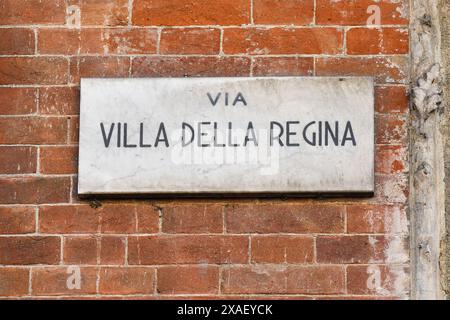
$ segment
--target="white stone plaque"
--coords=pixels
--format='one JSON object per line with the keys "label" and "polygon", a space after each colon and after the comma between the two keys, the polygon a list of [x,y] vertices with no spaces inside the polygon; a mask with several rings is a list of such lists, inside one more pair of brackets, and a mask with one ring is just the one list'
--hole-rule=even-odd
{"label": "white stone plaque", "polygon": [[373,82],[371,78],[343,78],[262,77],[258,78],[166,78],[144,79],[81,79],[81,101],[78,191],[80,195],[99,194],[260,194],[333,193],[372,193],[374,189],[374,105]]}

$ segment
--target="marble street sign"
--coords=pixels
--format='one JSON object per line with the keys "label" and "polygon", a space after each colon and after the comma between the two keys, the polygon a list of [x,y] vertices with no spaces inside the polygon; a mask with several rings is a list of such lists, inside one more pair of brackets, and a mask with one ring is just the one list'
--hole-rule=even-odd
{"label": "marble street sign", "polygon": [[186,194],[299,193],[372,193],[374,188],[374,87],[372,78],[261,77],[257,78],[179,78],[125,79],[81,79],[81,98],[78,193],[82,195],[99,194]]}

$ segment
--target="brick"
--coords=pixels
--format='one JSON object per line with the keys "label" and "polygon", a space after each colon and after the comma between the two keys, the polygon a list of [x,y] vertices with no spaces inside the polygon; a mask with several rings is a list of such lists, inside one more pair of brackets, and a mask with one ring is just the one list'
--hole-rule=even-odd
{"label": "brick", "polygon": [[72,29],[63,28],[59,29],[52,28],[39,30],[38,51],[43,54],[64,54],[68,55],[89,54],[99,54],[103,55],[112,54],[147,54],[156,53],[157,39],[157,33],[156,29],[132,29],[127,27],[125,28],[94,28]]}
{"label": "brick", "polygon": [[229,54],[244,54],[257,55],[280,54],[337,54],[343,51],[343,36],[342,31],[334,28],[280,28],[232,28],[224,30],[223,47],[224,53]]}
{"label": "brick", "polygon": [[34,54],[35,49],[34,40],[34,34],[33,30],[29,29],[14,28],[2,28],[0,31],[0,39],[3,39],[0,43],[0,54],[10,55],[19,54]]}
{"label": "brick", "polygon": [[[210,263],[214,264],[233,263],[245,263],[248,259],[248,238],[243,236],[215,236],[199,235],[197,236],[170,236],[130,237],[128,241],[128,258],[129,264],[181,264]],[[164,251],[164,255],[160,254]]]}
{"label": "brick", "polygon": [[117,77],[128,77],[130,66],[130,59],[127,57],[103,57],[89,56],[87,57],[79,57],[71,59],[71,83],[79,84],[80,78],[84,77],[89,78],[96,77],[100,78]]}
{"label": "brick", "polygon": [[137,209],[136,207],[138,221],[137,226],[137,233],[155,233],[159,231],[159,210],[152,205],[144,204],[137,204]]}
{"label": "brick", "polygon": [[66,177],[29,177],[25,178],[0,178],[0,204],[32,204],[55,203],[68,202],[70,195],[70,178]]}
{"label": "brick", "polygon": [[407,243],[402,237],[393,237],[365,235],[352,235],[350,236],[318,236],[316,241],[317,259],[317,263],[348,264],[381,263],[388,261],[392,263],[404,263],[408,261]]}
{"label": "brick", "polygon": [[39,231],[42,233],[62,233],[66,234],[77,233],[97,233],[99,229],[99,219],[100,217],[98,209],[94,209],[87,205],[60,205],[58,206],[41,206],[39,212]]}
{"label": "brick", "polygon": [[40,54],[52,54],[75,55],[80,53],[81,41],[81,34],[80,29],[58,28],[39,28],[38,31],[38,47],[37,49]]}
{"label": "brick", "polygon": [[375,172],[385,174],[393,174],[404,173],[408,172],[409,165],[408,160],[408,151],[406,147],[393,145],[384,145],[376,147],[376,153]]}
{"label": "brick", "polygon": [[316,76],[363,76],[374,77],[377,83],[406,83],[408,76],[408,60],[406,57],[398,56],[388,57],[364,58],[359,57],[331,58],[316,58]]}
{"label": "brick", "polygon": [[40,172],[46,174],[68,174],[77,173],[78,155],[78,146],[54,146],[50,147],[40,147]]}
{"label": "brick", "polygon": [[[106,55],[110,53],[112,54],[115,52],[109,52],[109,48],[110,42],[109,36],[111,28],[84,28],[76,30],[77,33],[76,38],[73,38],[74,44],[74,50],[76,54],[99,54]],[[61,29],[63,36],[68,36],[72,30],[69,29]],[[122,30],[121,28],[116,30]],[[65,31],[66,35],[64,35]]]}
{"label": "brick", "polygon": [[407,296],[409,293],[409,268],[402,266],[370,265],[347,266],[347,289],[349,294],[392,296]]}
{"label": "brick", "polygon": [[47,115],[75,115],[79,114],[80,94],[80,89],[77,87],[44,87],[39,89],[39,113]]}
{"label": "brick", "polygon": [[219,289],[219,268],[215,266],[169,266],[167,267],[162,267],[157,269],[157,290],[159,294],[217,294]]}
{"label": "brick", "polygon": [[229,294],[262,294],[287,293],[286,280],[288,271],[287,266],[255,265],[250,266],[230,266],[222,270],[221,279],[222,293]]}
{"label": "brick", "polygon": [[78,237],[65,237],[63,242],[64,246],[64,264],[80,265],[83,264],[91,265],[97,263],[97,239],[94,237],[87,237],[82,236]]}
{"label": "brick", "polygon": [[100,253],[98,254],[100,257],[100,264],[105,265],[123,265],[125,262],[125,238],[121,237],[109,236],[103,236],[100,240]]}
{"label": "brick", "polygon": [[380,202],[395,203],[404,204],[407,202],[409,193],[408,174],[398,174],[396,175],[375,175],[375,199]]}
{"label": "brick", "polygon": [[[157,232],[159,220],[158,214],[152,207],[141,204],[106,204],[99,208],[95,209],[87,205],[44,206],[40,210],[40,231],[46,233],[98,233],[101,224],[101,232],[113,234],[116,233],[132,233],[139,232],[146,233]],[[136,223],[136,216],[138,220]]]}
{"label": "brick", "polygon": [[174,206],[163,207],[162,231],[166,233],[223,233],[223,206],[219,205],[178,205]]}
{"label": "brick", "polygon": [[407,140],[408,136],[408,131],[406,122],[404,119],[391,116],[380,115],[375,118],[376,134],[375,138],[376,144],[405,144]]}
{"label": "brick", "polygon": [[120,28],[111,28],[97,29],[83,29],[81,32],[81,54],[88,54],[149,54],[156,53],[158,37],[156,29],[142,29]]}
{"label": "brick", "polygon": [[341,294],[345,292],[345,277],[343,268],[339,266],[312,266],[310,267],[296,267],[291,269],[287,278],[287,292],[293,294]]}
{"label": "brick", "polygon": [[99,294],[149,294],[154,292],[155,280],[155,268],[135,267],[119,268],[109,267],[107,268],[102,268],[100,271]]}
{"label": "brick", "polygon": [[31,207],[0,207],[0,234],[24,234],[31,233],[35,232],[36,226],[35,218],[36,214],[35,208]]}
{"label": "brick", "polygon": [[231,294],[284,294],[288,293],[295,294],[334,294],[343,293],[345,288],[344,271],[342,267],[326,266],[308,266],[296,267],[265,265],[256,265],[252,266],[247,266],[229,267],[223,270],[222,275],[222,289],[224,293]]}
{"label": "brick", "polygon": [[15,84],[19,85],[34,84],[39,84],[44,85],[49,84],[54,85],[67,83],[68,77],[68,60],[62,57],[0,57],[0,85],[6,85]]}
{"label": "brick", "polygon": [[354,263],[382,262],[384,258],[384,252],[383,252],[385,238],[378,236],[361,236],[319,236],[317,239],[317,261],[320,263]]}
{"label": "brick", "polygon": [[78,236],[76,237],[66,237],[64,240],[64,264],[74,264],[78,265],[82,264],[93,265],[97,264],[98,262],[103,265],[116,265],[125,263],[125,238],[110,236],[105,236],[98,239],[96,237],[88,236]]}
{"label": "brick", "polygon": [[122,205],[103,205],[100,211],[101,213],[101,233],[132,233],[136,232],[136,206],[132,204],[126,204]]}
{"label": "brick", "polygon": [[86,294],[96,294],[97,268],[85,267],[79,268],[80,282],[80,289],[74,287],[74,282],[73,278],[76,278],[77,271],[69,266],[65,267],[42,267],[33,269],[32,274],[32,289],[33,295],[42,296],[73,295]]}
{"label": "brick", "polygon": [[382,113],[395,114],[406,114],[408,111],[408,95],[407,88],[403,86],[388,86],[386,87],[375,87],[375,108],[376,112]]}
{"label": "brick", "polygon": [[397,1],[385,0],[358,0],[346,1],[324,0],[317,0],[316,9],[316,24],[329,25],[366,25],[370,16],[374,13],[367,10],[371,5],[375,5],[380,8],[381,18],[381,24],[394,25],[408,25],[409,10],[408,5],[408,1],[404,0]]}
{"label": "brick", "polygon": [[137,77],[173,77],[196,76],[249,76],[250,72],[250,61],[248,58],[236,57],[137,57],[132,60],[132,76]]}
{"label": "brick", "polygon": [[60,248],[61,242],[59,237],[29,236],[12,236],[10,237],[0,237],[0,264],[19,265],[42,264],[58,264],[60,260]]}
{"label": "brick", "polygon": [[3,25],[12,25],[35,24],[64,24],[65,20],[65,14],[66,6],[64,0],[2,0],[0,3],[0,19]]}
{"label": "brick", "polygon": [[306,236],[253,236],[251,239],[251,260],[255,263],[282,263],[299,264],[312,263],[314,260],[314,241],[312,237]]}
{"label": "brick", "polygon": [[386,233],[390,234],[399,233],[408,233],[408,223],[405,208],[401,206],[385,205],[375,205],[349,205],[347,208],[347,229],[348,233]]}
{"label": "brick", "polygon": [[204,25],[237,25],[250,23],[250,3],[246,0],[215,0],[217,1],[202,0],[187,2],[183,0],[135,0],[133,3],[133,15],[132,19],[133,25],[163,25],[167,26]]}
{"label": "brick", "polygon": [[2,267],[0,270],[0,296],[20,296],[27,295],[29,291],[29,276],[30,270],[26,268]]}
{"label": "brick", "polygon": [[79,141],[79,116],[73,116],[69,117],[69,139],[68,143],[73,144],[78,143]]}
{"label": "brick", "polygon": [[267,58],[263,58],[254,58],[253,69],[253,75],[256,76],[309,76],[313,75],[314,71],[314,58],[283,57],[273,57]]}
{"label": "brick", "polygon": [[0,115],[22,115],[31,114],[36,112],[37,98],[37,90],[33,88],[11,88],[5,87],[0,89]]}
{"label": "brick", "polygon": [[67,138],[67,122],[65,118],[25,117],[10,117],[6,118],[0,118],[0,144],[56,144],[65,143]]}
{"label": "brick", "polygon": [[79,198],[77,189],[78,187],[78,176],[76,175],[72,175],[71,178],[71,186],[72,184],[71,192],[72,190],[71,195],[72,199],[71,199],[73,203],[83,203],[82,199]]}
{"label": "brick", "polygon": [[344,207],[338,205],[334,205],[282,204],[272,203],[270,204],[251,204],[233,205],[226,209],[226,224],[228,233],[339,233],[344,231]]}
{"label": "brick", "polygon": [[176,28],[174,29],[163,29],[161,33],[160,54],[218,54],[220,50],[220,30],[211,28]]}
{"label": "brick", "polygon": [[26,147],[4,146],[0,146],[0,174],[20,174],[35,173],[37,164],[37,153],[35,147]]}
{"label": "brick", "polygon": [[347,39],[347,53],[351,55],[378,54],[407,54],[409,51],[409,37],[407,29],[395,28],[354,28],[347,31],[346,35]]}
{"label": "brick", "polygon": [[81,20],[81,24],[84,26],[88,26],[92,25],[99,26],[123,26],[128,24],[128,0],[80,0]]}
{"label": "brick", "polygon": [[259,24],[282,24],[305,25],[312,24],[314,16],[314,0],[253,0],[253,11],[254,23]]}

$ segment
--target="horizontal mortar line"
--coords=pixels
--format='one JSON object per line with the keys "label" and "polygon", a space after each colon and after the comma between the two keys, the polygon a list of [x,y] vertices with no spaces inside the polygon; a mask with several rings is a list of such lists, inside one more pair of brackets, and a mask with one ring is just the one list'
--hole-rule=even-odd
{"label": "horizontal mortar line", "polygon": [[49,233],[37,232],[39,233],[19,234],[0,234],[0,238],[15,237],[32,237],[36,236],[51,237],[93,237],[91,238],[100,237],[134,237],[138,238],[151,237],[193,237],[197,236],[226,237],[241,237],[245,238],[249,236],[254,237],[274,237],[278,236],[282,237],[285,236],[306,238],[307,237],[311,238],[318,237],[353,237],[358,236],[371,237],[401,237],[408,236],[408,232],[388,233],[306,233],[287,233],[279,232],[257,233],[101,233],[97,232],[89,233]]}
{"label": "horizontal mortar line", "polygon": [[58,268],[60,269],[72,266],[78,266],[81,268],[90,268],[94,269],[105,268],[119,268],[123,269],[132,268],[161,268],[159,269],[178,267],[196,267],[200,268],[205,267],[217,267],[221,269],[218,271],[224,271],[228,268],[237,268],[260,267],[275,268],[292,266],[297,268],[302,267],[308,268],[315,267],[334,267],[338,268],[357,267],[371,266],[375,265],[389,267],[410,267],[409,263],[395,263],[397,262],[390,263],[386,262],[372,263],[357,263],[353,264],[343,263],[310,263],[312,264],[305,263],[291,264],[293,263],[281,263],[202,263],[179,263],[157,264],[133,264],[123,265],[117,264],[113,265],[68,263],[66,264],[56,264],[52,265],[48,264],[40,264],[16,265],[0,264],[0,269],[12,268],[31,269],[34,271],[39,268]]}
{"label": "horizontal mortar line", "polygon": [[38,88],[36,89],[43,88],[57,88],[76,87],[80,87],[80,83],[68,83],[66,84],[18,84],[0,84],[0,88]]}
{"label": "horizontal mortar line", "polygon": [[[302,199],[292,198],[289,202],[283,201],[280,205],[289,206],[310,206],[311,204],[322,205],[336,206],[338,207],[352,205],[374,205],[397,206],[405,206],[405,203],[398,203],[375,202],[371,200],[362,201],[364,200],[359,198],[357,203],[353,200],[347,200],[343,201],[338,199],[328,198],[318,200],[314,198],[304,198]],[[230,203],[228,200],[221,200],[215,201],[214,199],[208,198],[203,199],[193,198],[182,200],[162,199],[158,198],[136,199],[130,198],[120,200],[119,204],[139,204],[148,203],[149,205],[156,204],[165,207],[173,205],[193,204],[216,205],[226,205]],[[9,204],[0,204],[0,207],[13,207],[17,206],[28,207],[46,207],[79,206],[85,206],[90,204],[91,200],[87,199],[74,203],[69,202],[51,203],[45,203],[39,204],[33,203],[29,204],[25,203]],[[280,204],[279,199],[271,200],[265,200],[264,198],[262,203],[260,198],[250,197],[241,201],[236,205],[253,205]],[[117,203],[117,199],[102,199],[100,203],[107,205]],[[247,201],[251,199],[251,203]]]}
{"label": "horizontal mortar line", "polygon": [[[330,295],[314,295],[314,293],[307,295],[290,295],[282,293],[260,294],[216,294],[194,295],[176,295],[152,293],[145,295],[130,295],[126,294],[118,295],[107,295],[94,293],[90,295],[75,294],[71,295],[56,295],[52,296],[27,295],[6,296],[0,297],[0,300],[16,301],[25,300],[56,300],[54,301],[77,298],[96,300],[116,300],[120,297],[120,300],[130,300],[136,298],[148,300],[161,300],[161,298],[172,299],[180,298],[180,304],[183,300],[183,298],[196,297],[200,298],[205,297],[205,298],[212,297],[218,300],[229,297],[246,298],[246,299],[254,297],[256,298],[265,297],[269,300],[275,300],[271,297],[301,298],[305,298],[311,301],[315,301],[326,298],[336,300],[346,300],[350,298],[356,298],[360,297],[372,299],[381,299],[392,298],[396,300],[401,300],[406,299],[407,296],[399,296],[394,293],[391,295],[373,295],[359,294],[351,295],[335,293]],[[225,299],[222,304],[227,304]]]}
{"label": "horizontal mortar line", "polygon": [[37,147],[35,148],[42,147],[78,147],[79,145],[78,143],[74,144],[75,143],[70,143],[66,144],[54,144],[50,145],[44,144],[40,145],[32,144],[0,144],[0,147]]}
{"label": "horizontal mortar line", "polygon": [[[35,118],[39,117],[46,118],[57,118],[57,117],[70,119],[71,118],[79,117],[80,114],[66,114],[68,115],[62,114],[53,114],[33,113],[26,113],[24,114],[0,114],[0,118]],[[2,89],[1,87],[0,90]],[[13,88],[16,89],[18,88]]]}
{"label": "horizontal mortar line", "polygon": [[[111,265],[105,264],[89,264],[64,262],[58,265],[53,265],[59,268],[63,268],[73,266],[77,266],[81,268],[119,268],[123,269],[132,268],[149,268],[160,269],[178,267],[188,268],[189,267],[196,267],[200,268],[211,267],[220,268],[220,267],[228,264],[199,263],[187,264],[188,263],[177,264],[173,263],[164,265],[165,264],[115,264]],[[246,267],[266,267],[270,268],[291,267],[301,268],[302,267],[308,268],[315,267],[331,266],[326,264],[318,264],[313,262],[309,263],[308,262],[302,263],[284,263],[286,262],[275,263],[253,262],[248,264],[230,264],[231,266]],[[381,263],[376,265],[385,266],[393,266],[390,264],[385,264]],[[333,265],[330,267],[343,267],[343,265]],[[369,266],[372,264],[367,264],[363,266]]]}
{"label": "horizontal mortar line", "polygon": [[61,178],[66,177],[75,177],[78,175],[76,174],[64,174],[66,173],[60,174],[48,174],[40,172],[41,173],[25,174],[0,174],[0,178],[30,178],[39,176],[40,177],[44,178],[61,177]]}
{"label": "horizontal mortar line", "polygon": [[[407,202],[377,202],[377,199],[370,201],[361,201],[363,198],[355,198],[351,200],[343,201],[331,197],[326,199],[304,198],[303,202],[300,205],[309,205],[313,204],[320,205],[333,205],[337,206],[354,205],[373,205],[396,206],[405,206]],[[90,200],[80,200],[80,202],[63,202],[41,203],[37,204],[33,203],[4,203],[0,204],[0,207],[29,206],[34,206],[39,205],[40,207],[47,206],[70,206],[89,205],[91,200],[99,200],[94,197]],[[134,199],[136,198],[123,199],[121,203],[141,203],[147,201],[163,205],[164,199],[158,198],[151,198],[151,194],[147,199]],[[302,199],[294,197],[290,199],[292,203],[285,203],[284,205],[298,205],[300,204],[294,202]],[[106,199],[100,201],[105,204],[111,204],[118,199]],[[279,199],[277,199],[270,202],[264,202],[260,204],[280,204]],[[260,198],[250,195],[243,200],[260,200]],[[223,201],[221,202],[211,202],[210,204],[229,204],[229,201]],[[191,202],[200,200],[197,198],[186,198],[187,201]],[[187,202],[176,202],[179,206]],[[279,198],[283,198],[283,202],[286,202],[284,195]],[[242,202],[238,205],[244,205],[248,202]],[[196,202],[196,204],[201,204],[201,202]],[[231,198],[233,200],[237,200],[232,198]]]}
{"label": "horizontal mortar line", "polygon": [[129,25],[117,26],[95,25],[82,25],[78,27],[73,27],[62,24],[47,25],[43,24],[22,24],[10,25],[6,24],[0,25],[0,29],[21,29],[25,28],[34,29],[34,28],[41,29],[65,29],[75,31],[83,29],[153,29],[204,29],[208,28],[217,29],[233,29],[237,28],[242,29],[256,29],[254,28],[263,29],[277,28],[290,29],[319,29],[332,28],[336,29],[349,28],[363,28],[368,29],[391,28],[400,28],[409,29],[409,24],[402,24],[374,24],[369,26],[366,24],[357,25],[335,24],[306,24],[302,25],[288,24],[252,24],[230,25],[185,25],[187,26],[179,25],[135,25],[127,26]]}
{"label": "horizontal mortar line", "polygon": [[399,267],[410,268],[410,263],[390,263],[386,262],[376,263],[360,263],[350,264],[346,263],[338,264],[331,264],[317,263],[315,262],[310,264],[306,263],[301,264],[281,263],[256,263],[252,262],[247,264],[237,263],[224,264],[212,263],[197,263],[193,264],[183,263],[175,264],[177,263],[166,264],[144,265],[135,265],[137,264],[129,265],[109,265],[105,264],[101,265],[92,264],[94,265],[74,264],[44,264],[22,265],[16,265],[0,264],[0,269],[12,268],[25,269],[52,268],[58,268],[60,269],[73,266],[78,266],[81,268],[116,268],[127,269],[128,267],[133,268],[138,268],[142,267],[147,268],[171,268],[176,267],[189,268],[196,267],[200,268],[205,267],[212,267],[219,268],[221,271],[228,268],[240,267],[271,267],[273,268],[289,266],[299,267],[304,266],[306,269],[312,266],[321,267],[340,267],[344,268],[351,267],[368,267],[376,265],[382,267]]}
{"label": "horizontal mortar line", "polygon": [[[78,143],[74,143],[70,142],[66,144],[57,143],[59,144],[32,144],[26,143],[22,144],[18,143],[4,144],[6,143],[0,143],[0,147],[70,147],[77,146],[80,144]],[[33,117],[23,117],[29,119]]]}
{"label": "horizontal mortar line", "polygon": [[372,54],[352,55],[341,53],[332,54],[328,53],[306,53],[264,54],[250,54],[246,53],[228,54],[227,53],[223,54],[218,53],[216,54],[167,54],[149,53],[137,54],[133,53],[127,54],[88,54],[61,54],[56,53],[52,54],[9,55],[11,54],[4,55],[0,55],[0,58],[36,58],[40,57],[53,58],[80,58],[87,57],[110,58],[116,57],[133,58],[141,58],[145,57],[154,58],[156,57],[161,58],[185,58],[189,57],[208,58],[214,57],[217,58],[233,57],[246,58],[272,58],[281,57],[290,58],[294,57],[303,58],[378,58],[399,57],[408,58],[410,57],[408,53],[404,54]]}

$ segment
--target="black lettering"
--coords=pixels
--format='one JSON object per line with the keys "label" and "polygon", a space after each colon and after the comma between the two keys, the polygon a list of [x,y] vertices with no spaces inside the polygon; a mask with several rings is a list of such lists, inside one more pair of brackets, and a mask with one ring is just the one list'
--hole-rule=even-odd
{"label": "black lettering", "polygon": [[121,123],[119,122],[117,127],[118,131],[117,146],[119,149],[121,146]]}
{"label": "black lettering", "polygon": [[318,124],[318,146],[322,146],[322,121],[319,121]]}
{"label": "black lettering", "polygon": [[[184,147],[190,144],[194,141],[195,136],[193,127],[187,123],[183,122],[182,125],[182,146]],[[190,141],[186,142],[185,129],[186,128],[188,128],[191,132],[191,137]]]}
{"label": "black lettering", "polygon": [[299,124],[299,121],[287,121],[286,124],[286,145],[290,147],[298,147],[299,145],[299,143],[291,143],[290,140],[290,136],[296,136],[297,134],[297,132],[291,132],[290,129],[290,125],[297,124]]}
{"label": "black lettering", "polygon": [[[164,142],[165,146],[168,147],[169,147],[169,143],[167,137],[167,136],[165,128],[164,123],[161,122],[159,127],[156,139],[154,145],[156,147],[158,146],[159,142]],[[163,135],[163,138],[160,138],[161,134]]]}
{"label": "black lettering", "polygon": [[214,122],[214,147],[225,147],[225,144],[218,144],[217,141],[217,122]]}
{"label": "black lettering", "polygon": [[328,141],[330,136],[335,146],[338,146],[339,144],[339,138],[338,134],[339,130],[339,123],[337,120],[335,123],[335,128],[334,133],[328,121],[326,121],[325,124],[325,146],[328,146]]}
{"label": "black lettering", "polygon": [[103,138],[104,143],[106,148],[108,148],[110,144],[112,136],[115,123],[112,123],[109,131],[108,136],[106,136],[105,128],[103,123],[100,123],[101,130]]}
{"label": "black lettering", "polygon": [[[283,136],[284,130],[283,126],[279,123],[274,121],[271,121],[270,124],[270,146],[273,146],[273,142],[277,139],[280,145],[280,146],[284,146],[283,141],[282,143],[281,137]],[[273,130],[275,125],[279,127],[280,131],[279,135],[275,137],[273,133]]]}
{"label": "black lettering", "polygon": [[353,131],[352,126],[350,121],[347,121],[347,123],[344,131],[343,138],[341,145],[341,146],[345,146],[346,141],[348,141],[348,140],[352,142],[353,146],[356,146],[356,142]]}
{"label": "black lettering", "polygon": [[234,106],[239,102],[243,103],[246,107],[247,105],[247,103],[244,97],[241,92],[238,92],[238,93],[233,103],[233,107]]}
{"label": "black lettering", "polygon": [[209,92],[208,91],[207,95],[212,105],[215,106],[217,103],[221,95],[221,93],[219,93],[217,94],[215,99],[214,100]]}
{"label": "black lettering", "polygon": [[144,144],[144,124],[142,123],[140,123],[140,133],[139,146],[142,148],[151,147],[151,145],[149,144]]}
{"label": "black lettering", "polygon": [[127,148],[135,148],[138,146],[135,144],[128,144],[128,136],[127,127],[127,123],[124,123],[124,147]]}
{"label": "black lettering", "polygon": [[[250,122],[248,123],[247,132],[244,141],[244,146],[247,146],[247,144],[249,141],[253,141],[254,146],[258,146],[258,142],[256,136],[252,122]],[[249,137],[250,133],[252,137],[250,139]]]}
{"label": "black lettering", "polygon": [[314,131],[312,134],[312,140],[309,140],[306,134],[310,126],[315,124],[317,122],[313,121],[309,123],[308,123],[305,127],[303,131],[303,138],[309,145],[316,146],[316,134]]}
{"label": "black lettering", "polygon": [[232,143],[233,139],[232,134],[232,123],[230,122],[228,122],[228,146],[234,147],[238,147],[239,145],[240,144],[236,144]]}
{"label": "black lettering", "polygon": [[203,125],[209,125],[212,123],[210,122],[202,122],[198,123],[198,133],[197,138],[198,136],[198,141],[197,145],[200,147],[208,147],[211,145],[209,144],[203,144],[202,141],[202,137],[207,136],[207,134],[206,132],[202,132],[202,128],[200,127]]}

